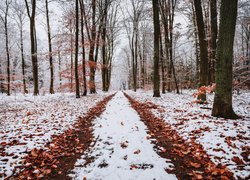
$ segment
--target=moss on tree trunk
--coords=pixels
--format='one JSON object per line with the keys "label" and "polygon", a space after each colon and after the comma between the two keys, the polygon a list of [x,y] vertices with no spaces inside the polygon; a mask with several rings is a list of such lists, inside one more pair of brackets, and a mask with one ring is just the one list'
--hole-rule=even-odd
{"label": "moss on tree trunk", "polygon": [[216,72],[216,89],[213,108],[212,113],[213,116],[234,119],[238,118],[234,112],[232,106],[232,70],[233,52],[233,48],[235,29],[237,14],[237,6],[238,0],[221,0],[221,6],[220,15],[221,13],[219,30],[218,45],[217,51]]}

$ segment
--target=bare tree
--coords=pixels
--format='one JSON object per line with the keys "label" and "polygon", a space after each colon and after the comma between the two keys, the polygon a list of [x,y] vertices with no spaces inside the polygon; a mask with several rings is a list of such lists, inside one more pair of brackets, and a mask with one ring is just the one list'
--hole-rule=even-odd
{"label": "bare tree", "polygon": [[50,25],[49,10],[48,0],[45,0],[46,17],[47,25],[47,30],[48,42],[49,52],[49,56],[50,72],[50,88],[49,90],[50,94],[54,94],[54,72],[53,63],[52,46],[51,29]]}
{"label": "bare tree", "polygon": [[34,90],[34,94],[35,96],[39,94],[39,90],[38,73],[38,67],[37,50],[37,46],[36,29],[35,21],[36,13],[36,0],[32,0],[30,5],[28,2],[28,0],[25,0],[26,8],[27,12],[30,22],[30,33],[31,51],[31,56],[32,64],[33,74]]}
{"label": "bare tree", "polygon": [[75,20],[76,24],[75,39],[75,75],[76,91],[76,98],[80,98],[80,89],[79,85],[78,68],[78,50],[79,46],[78,42],[79,36],[79,6],[79,2],[78,1],[80,0],[75,0],[75,11],[76,15]]}
{"label": "bare tree", "polygon": [[8,26],[8,20],[9,12],[10,2],[9,0],[5,0],[5,3],[4,1],[3,7],[0,8],[1,13],[0,14],[0,18],[2,22],[4,25],[5,42],[5,47],[7,62],[7,95],[10,96],[10,54],[9,43]]}
{"label": "bare tree", "polygon": [[152,0],[153,6],[153,13],[154,31],[154,78],[153,82],[154,86],[153,85],[154,89],[153,97],[160,97],[160,84],[159,67],[159,63],[160,53],[159,55],[160,49],[159,45],[160,43],[160,28],[159,11],[159,1],[157,0]]}
{"label": "bare tree", "polygon": [[22,67],[22,71],[23,89],[24,93],[28,93],[28,91],[26,85],[26,78],[25,76],[26,66],[24,52],[24,26],[26,21],[27,15],[25,13],[25,8],[26,8],[24,3],[17,0],[15,0],[12,4],[13,14],[14,12],[15,16],[13,19],[15,20],[19,30],[20,34],[19,33],[20,39],[20,43],[21,44],[17,43],[20,49],[21,57]]}
{"label": "bare tree", "polygon": [[[204,86],[208,85],[208,53],[206,37],[205,31],[205,27],[203,17],[202,7],[201,4],[201,0],[194,0],[194,4],[196,17],[196,22],[198,33],[199,40],[200,54],[200,83],[199,85],[200,87],[206,85]],[[206,99],[206,94],[203,94],[199,96],[199,98],[203,103]]]}
{"label": "bare tree", "polygon": [[82,73],[83,79],[83,91],[82,95],[85,96],[87,95],[87,88],[86,71],[86,61],[85,54],[86,52],[85,47],[85,43],[84,26],[84,15],[85,11],[84,8],[84,4],[83,0],[79,0],[80,4],[81,19],[80,17],[81,23],[80,21],[81,25],[80,24],[81,28],[81,37],[82,53],[82,71],[83,75]]}

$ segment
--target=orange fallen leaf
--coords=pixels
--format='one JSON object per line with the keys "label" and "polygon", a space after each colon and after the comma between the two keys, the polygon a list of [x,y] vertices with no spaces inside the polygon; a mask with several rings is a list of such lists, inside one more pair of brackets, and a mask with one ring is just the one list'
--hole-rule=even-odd
{"label": "orange fallen leaf", "polygon": [[190,162],[190,164],[192,167],[199,168],[201,167],[201,164],[200,163],[196,163]]}

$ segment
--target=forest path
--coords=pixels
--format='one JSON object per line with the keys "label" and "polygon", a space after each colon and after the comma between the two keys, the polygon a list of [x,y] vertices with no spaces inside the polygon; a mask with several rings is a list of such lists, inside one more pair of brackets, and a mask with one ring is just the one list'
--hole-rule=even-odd
{"label": "forest path", "polygon": [[140,118],[136,111],[132,108],[128,100],[122,92],[118,92],[108,103],[106,109],[99,118],[94,121],[94,137],[96,141],[90,149],[84,153],[84,155],[76,163],[71,175],[74,179],[96,179],[170,179],[176,179],[176,176],[172,174],[168,174],[165,170],[170,168],[171,164],[166,162],[166,159],[160,157],[154,150],[154,146],[148,138],[147,129],[143,122],[140,121]]}

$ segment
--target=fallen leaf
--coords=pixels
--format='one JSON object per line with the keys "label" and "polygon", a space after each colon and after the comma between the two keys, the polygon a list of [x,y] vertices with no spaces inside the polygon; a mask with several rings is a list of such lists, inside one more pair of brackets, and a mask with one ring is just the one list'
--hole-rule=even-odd
{"label": "fallen leaf", "polygon": [[199,163],[195,163],[191,162],[189,163],[192,167],[199,168],[201,167],[201,164]]}
{"label": "fallen leaf", "polygon": [[238,157],[234,156],[232,159],[232,162],[233,160],[236,164],[240,165],[244,165],[244,162]]}
{"label": "fallen leaf", "polygon": [[139,149],[135,151],[134,154],[139,154],[141,151]]}

